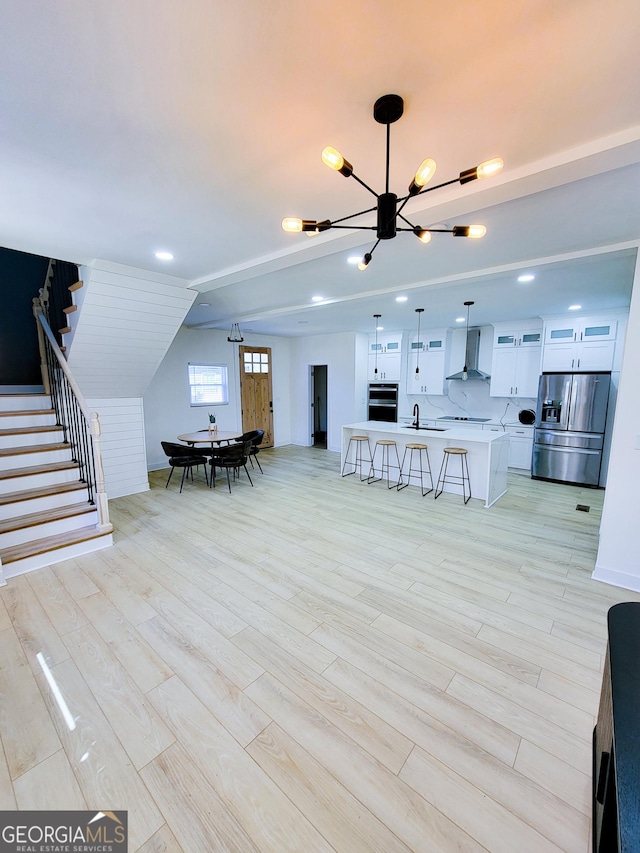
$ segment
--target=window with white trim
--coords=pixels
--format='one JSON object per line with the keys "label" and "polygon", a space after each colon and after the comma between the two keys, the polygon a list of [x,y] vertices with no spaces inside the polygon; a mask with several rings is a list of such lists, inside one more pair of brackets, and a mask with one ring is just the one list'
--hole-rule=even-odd
{"label": "window with white trim", "polygon": [[208,406],[228,404],[228,373],[226,364],[210,364],[206,365],[189,363],[188,370],[190,393],[190,406]]}

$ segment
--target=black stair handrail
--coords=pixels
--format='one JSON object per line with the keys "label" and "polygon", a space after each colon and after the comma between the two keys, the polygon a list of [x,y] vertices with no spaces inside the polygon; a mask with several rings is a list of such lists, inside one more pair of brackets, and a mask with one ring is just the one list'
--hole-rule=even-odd
{"label": "black stair handrail", "polygon": [[56,415],[56,424],[63,430],[64,440],[71,448],[72,458],[79,466],[79,479],[86,484],[88,501],[96,507],[98,514],[97,528],[102,532],[109,532],[113,529],[110,523],[100,443],[101,428],[98,414],[89,410],[46,317],[40,296],[33,299],[33,310],[37,325],[44,392],[49,395]]}

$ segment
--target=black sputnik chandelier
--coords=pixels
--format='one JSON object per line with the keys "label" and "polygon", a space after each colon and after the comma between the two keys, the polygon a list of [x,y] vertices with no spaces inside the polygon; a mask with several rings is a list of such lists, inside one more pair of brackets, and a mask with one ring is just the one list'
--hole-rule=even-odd
{"label": "black sputnik chandelier", "polygon": [[[403,115],[404,105],[402,97],[396,94],[389,94],[378,98],[373,107],[373,117],[379,123],[386,125],[386,187],[384,193],[377,193],[353,172],[353,167],[335,148],[327,147],[322,151],[322,162],[345,177],[352,177],[377,199],[375,206],[336,220],[306,220],[290,217],[283,218],[282,229],[289,233],[305,232],[310,236],[330,229],[361,230],[376,231],[377,240],[371,249],[364,255],[357,268],[363,271],[368,266],[373,253],[380,241],[395,238],[399,231],[411,232],[424,243],[430,242],[432,233],[449,233],[457,237],[480,238],[487,232],[483,225],[457,225],[452,228],[437,227],[425,228],[412,224],[402,212],[407,202],[418,195],[457,183],[465,184],[474,180],[493,176],[503,169],[503,161],[499,158],[488,160],[475,167],[461,172],[458,177],[427,188],[426,185],[436,172],[436,164],[432,158],[426,158],[419,166],[405,196],[400,197],[389,191],[390,143],[390,126]],[[342,224],[353,218],[377,212],[377,224],[373,226]],[[405,225],[398,225],[399,219]]]}

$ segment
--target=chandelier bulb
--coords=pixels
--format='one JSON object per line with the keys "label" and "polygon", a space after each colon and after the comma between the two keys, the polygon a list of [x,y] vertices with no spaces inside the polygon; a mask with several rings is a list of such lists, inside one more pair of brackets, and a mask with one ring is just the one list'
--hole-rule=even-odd
{"label": "chandelier bulb", "polygon": [[476,239],[482,238],[486,233],[486,227],[482,225],[472,225],[468,226],[454,226],[451,231],[453,236],[466,237]]}
{"label": "chandelier bulb", "polygon": [[371,259],[371,254],[367,252],[357,266],[359,271],[364,271],[367,267]]}
{"label": "chandelier bulb", "polygon": [[292,217],[287,217],[282,220],[282,227],[285,232],[290,233],[298,233],[302,231],[303,227],[303,222],[301,219]]}
{"label": "chandelier bulb", "polygon": [[419,193],[422,189],[434,175],[437,167],[435,161],[431,158],[426,158],[419,166],[409,187],[409,194],[413,196]]}
{"label": "chandelier bulb", "polygon": [[341,173],[346,177],[349,177],[353,171],[352,165],[334,148],[330,146],[328,146],[323,149],[321,157],[324,164],[330,168]]}
{"label": "chandelier bulb", "polygon": [[504,161],[500,158],[493,158],[478,165],[477,170],[477,176],[479,180],[487,177],[492,177],[499,173],[503,169]]}
{"label": "chandelier bulb", "polygon": [[423,229],[419,226],[416,226],[413,230],[418,239],[425,244],[429,243],[431,240],[431,233],[428,229]]}

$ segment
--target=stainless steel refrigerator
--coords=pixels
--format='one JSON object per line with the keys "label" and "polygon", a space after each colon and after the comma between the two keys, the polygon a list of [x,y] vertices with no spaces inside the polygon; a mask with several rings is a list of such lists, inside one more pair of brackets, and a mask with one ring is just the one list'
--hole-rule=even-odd
{"label": "stainless steel refrigerator", "polygon": [[532,478],[556,481],[598,487],[600,474],[610,386],[610,373],[599,372],[595,373],[546,373],[541,375],[539,382],[532,463]]}

